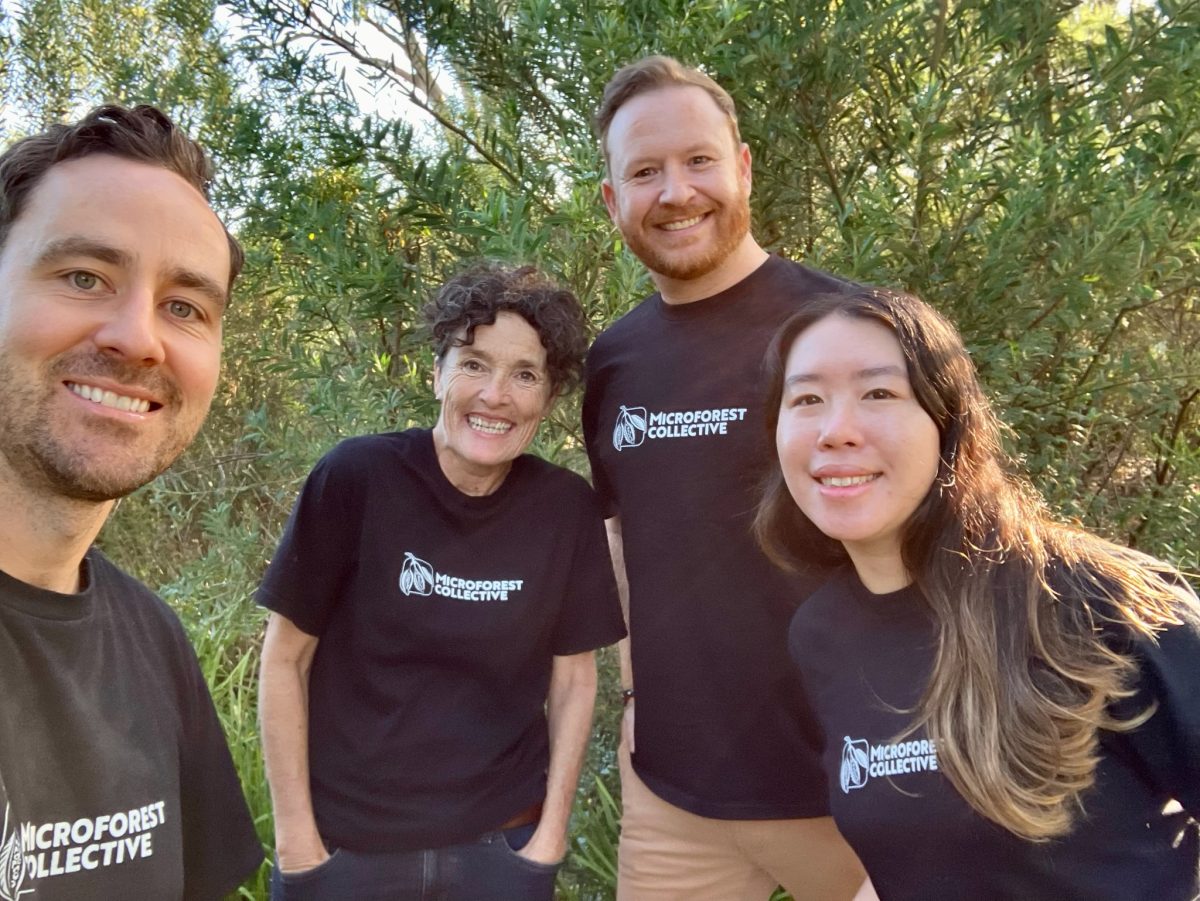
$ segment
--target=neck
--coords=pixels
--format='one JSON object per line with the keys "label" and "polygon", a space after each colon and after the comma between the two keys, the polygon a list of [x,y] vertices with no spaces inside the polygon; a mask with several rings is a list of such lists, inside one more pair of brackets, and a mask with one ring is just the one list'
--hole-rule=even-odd
{"label": "neck", "polygon": [[741,282],[761,266],[769,256],[748,232],[735,250],[712,271],[702,276],[691,279],[675,279],[653,272],[649,274],[666,304],[686,304],[711,297]]}
{"label": "neck", "polygon": [[10,470],[0,460],[0,508],[6,511],[0,521],[0,570],[29,585],[66,594],[76,593],[80,587],[80,568],[84,556],[102,527],[113,506],[113,501],[98,502],[82,501],[48,493],[37,493],[12,483]]}
{"label": "neck", "polygon": [[454,488],[469,496],[485,496],[495,492],[501,485],[511,469],[512,460],[498,466],[474,467],[450,451],[440,421],[432,431],[437,461],[443,474]]}
{"label": "neck", "polygon": [[898,547],[884,551],[873,549],[851,547],[847,543],[846,548],[859,578],[865,587],[873,594],[886,594],[901,590],[911,584],[913,580],[903,563],[902,557]]}

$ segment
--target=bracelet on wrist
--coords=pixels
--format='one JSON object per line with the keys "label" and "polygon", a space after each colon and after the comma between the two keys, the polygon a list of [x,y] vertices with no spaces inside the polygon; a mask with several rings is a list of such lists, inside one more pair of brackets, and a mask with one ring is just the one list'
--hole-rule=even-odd
{"label": "bracelet on wrist", "polygon": [[623,707],[626,707],[635,697],[635,692],[633,688],[627,688],[621,690],[620,694]]}

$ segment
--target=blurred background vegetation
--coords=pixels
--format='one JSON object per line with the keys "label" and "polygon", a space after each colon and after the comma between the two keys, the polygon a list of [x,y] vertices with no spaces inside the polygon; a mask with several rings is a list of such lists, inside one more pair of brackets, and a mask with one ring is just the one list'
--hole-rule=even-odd
{"label": "blurred background vegetation", "polygon": [[[185,619],[215,694],[265,845],[273,839],[255,724],[257,650],[264,620],[251,597],[303,478],[315,460],[343,436],[433,423],[429,352],[415,326],[419,304],[463,260],[479,256],[535,262],[579,293],[597,331],[651,290],[642,267],[624,248],[597,198],[602,165],[588,122],[605,82],[619,65],[652,51],[700,64],[734,94],[754,160],[754,228],[764,246],[839,274],[912,290],[958,322],[1023,461],[1056,510],[1108,536],[1171,559],[1194,574],[1200,561],[1200,0],[1077,2],[1066,0],[471,0],[5,0],[0,7],[0,137],[4,142],[108,101],[158,103],[208,146],[218,162],[215,203],[248,249],[248,265],[227,318],[224,380],[202,437],[172,471],[122,503],[100,539],[108,553],[163,593]],[[559,885],[563,899],[611,898],[616,815],[614,666],[606,654],[595,740],[576,813],[574,845]],[[536,444],[537,453],[586,473],[576,398],[562,402]],[[265,872],[240,895],[265,899]]]}

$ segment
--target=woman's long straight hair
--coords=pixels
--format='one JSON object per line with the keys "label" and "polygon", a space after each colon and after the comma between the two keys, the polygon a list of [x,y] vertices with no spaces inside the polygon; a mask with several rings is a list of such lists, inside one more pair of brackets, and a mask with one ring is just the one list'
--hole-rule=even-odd
{"label": "woman's long straight hair", "polygon": [[[782,327],[768,351],[767,427],[774,443],[788,355],[799,334],[828,315],[878,321],[892,331],[902,348],[915,397],[939,428],[941,457],[936,482],[903,528],[902,559],[937,628],[937,649],[933,668],[905,735],[924,727],[938,747],[939,767],[974,810],[1019,836],[1038,842],[1068,833],[1079,811],[1081,794],[1094,783],[1100,730],[1131,731],[1153,714],[1153,708],[1119,720],[1110,714],[1112,702],[1131,696],[1138,668],[1126,641],[1131,632],[1151,639],[1196,601],[1176,571],[1154,559],[1050,519],[1044,503],[1025,479],[1016,476],[1002,445],[1000,424],[980,387],[973,364],[954,326],[921,300],[899,292],[871,289],[852,294],[816,297]],[[815,557],[826,562],[849,560],[842,545],[819,532],[791,498],[777,461],[766,483],[753,530],[768,557],[788,569]]]}

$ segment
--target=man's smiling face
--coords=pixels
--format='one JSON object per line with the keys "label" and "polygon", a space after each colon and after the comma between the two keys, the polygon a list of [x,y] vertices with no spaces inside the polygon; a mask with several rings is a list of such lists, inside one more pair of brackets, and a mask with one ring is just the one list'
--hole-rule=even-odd
{"label": "man's smiling face", "polygon": [[221,328],[230,270],[230,249],[222,226],[200,193],[179,176],[160,167],[100,153],[54,165],[33,191],[0,251],[0,482],[93,502],[119,498],[149,481],[169,466],[194,438],[209,408],[220,369]]}
{"label": "man's smiling face", "polygon": [[750,158],[747,147],[736,142],[730,120],[701,87],[673,86],[636,95],[618,109],[605,137],[610,171],[601,188],[610,215],[630,249],[654,274],[681,281],[697,279],[717,269],[738,248],[749,229]]}

